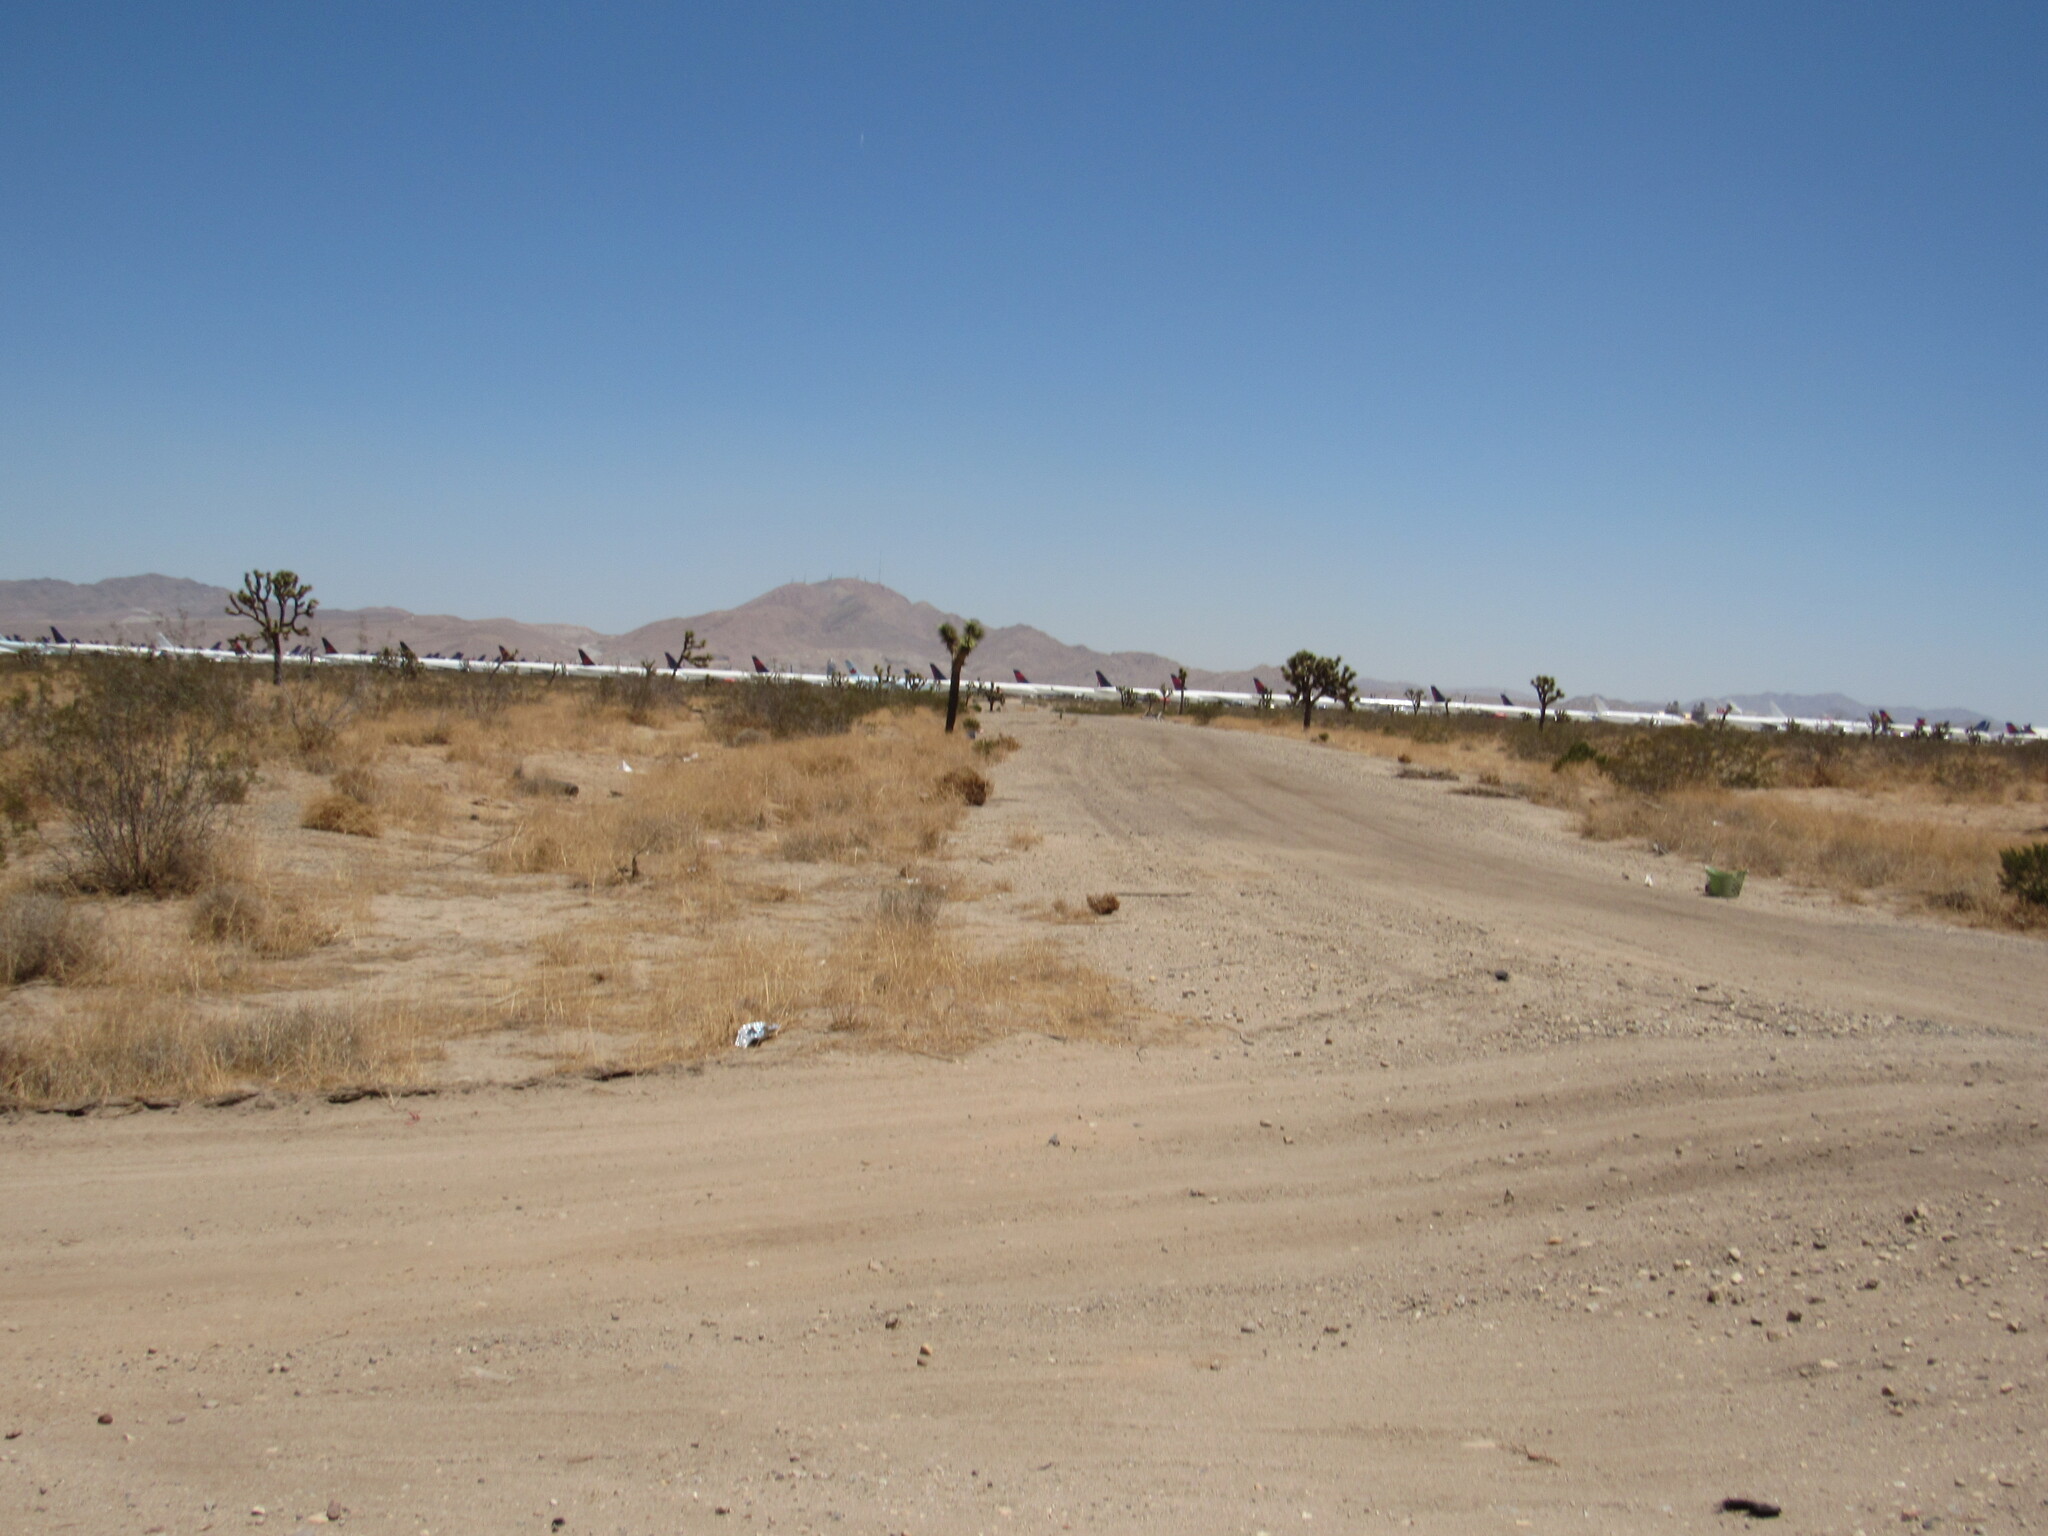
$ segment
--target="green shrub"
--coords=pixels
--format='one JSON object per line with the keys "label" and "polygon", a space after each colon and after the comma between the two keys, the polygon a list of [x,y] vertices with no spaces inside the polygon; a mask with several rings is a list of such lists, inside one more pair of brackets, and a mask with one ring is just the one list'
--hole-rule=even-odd
{"label": "green shrub", "polygon": [[2002,865],[2001,886],[2006,892],[2030,904],[2048,906],[2048,843],[2035,843],[2002,850],[2000,856]]}
{"label": "green shrub", "polygon": [[1553,763],[1553,771],[1558,772],[1580,763],[1598,763],[1599,755],[1588,741],[1582,739],[1573,742]]}

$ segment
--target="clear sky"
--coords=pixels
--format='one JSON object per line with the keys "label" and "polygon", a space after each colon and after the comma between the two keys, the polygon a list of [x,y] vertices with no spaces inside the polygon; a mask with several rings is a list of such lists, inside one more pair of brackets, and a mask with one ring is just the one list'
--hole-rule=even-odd
{"label": "clear sky", "polygon": [[862,574],[947,608],[1216,667],[1339,651],[1364,674],[1470,685],[1552,671],[1571,689],[1654,699],[1777,687],[2048,716],[2048,8],[2040,4],[1052,4],[176,4],[16,0],[0,9],[0,577],[174,574],[230,583],[249,565],[297,567],[331,603],[579,622],[607,630],[739,602],[785,580]]}

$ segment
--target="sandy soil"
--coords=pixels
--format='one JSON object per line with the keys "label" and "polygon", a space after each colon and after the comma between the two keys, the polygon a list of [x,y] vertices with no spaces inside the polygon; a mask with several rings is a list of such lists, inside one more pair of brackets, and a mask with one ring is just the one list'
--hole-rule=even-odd
{"label": "sandy soil", "polygon": [[[1730,1529],[1729,1495],[1782,1504],[1784,1531],[2047,1528],[2048,1212],[2042,1133],[2048,944],[1846,907],[1754,880],[1740,903],[1706,901],[1695,871],[1626,847],[1580,843],[1556,813],[1393,777],[1392,765],[1309,745],[1174,724],[1012,712],[1001,722],[1025,742],[958,850],[998,893],[959,907],[959,921],[1000,934],[1056,932],[1183,1024],[1121,1046],[1017,1038],[958,1062],[852,1054],[799,1038],[671,1076],[397,1100],[5,1121],[0,1143],[0,1530],[146,1533],[319,1526],[386,1532],[1614,1531]],[[1048,927],[1049,903],[1111,889],[1124,903],[1110,920]]]}

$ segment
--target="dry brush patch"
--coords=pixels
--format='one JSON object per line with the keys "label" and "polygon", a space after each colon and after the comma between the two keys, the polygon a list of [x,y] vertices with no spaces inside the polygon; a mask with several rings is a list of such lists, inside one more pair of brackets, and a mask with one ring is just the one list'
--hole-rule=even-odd
{"label": "dry brush patch", "polygon": [[[870,711],[842,734],[811,736],[796,727],[847,713],[782,699],[792,735],[724,748],[681,695],[636,719],[638,694],[377,673],[235,704],[256,778],[246,805],[217,800],[204,860],[147,899],[39,897],[0,916],[10,975],[49,980],[0,1012],[0,1093],[18,1103],[204,1097],[260,1085],[298,1090],[417,1081],[447,1039],[501,1030],[569,1067],[595,1060],[643,1067],[728,1049],[738,1026],[760,1017],[832,1037],[949,1054],[1012,1027],[1097,1033],[1122,1005],[1107,981],[1045,949],[987,951],[937,920],[946,837],[993,789],[984,770],[1017,747],[945,737],[928,709]],[[476,917],[433,918],[452,883],[493,910],[482,950],[466,942]],[[875,864],[922,872],[853,915],[846,888],[872,890]],[[579,889],[603,916],[569,930],[550,926]],[[64,835],[61,820],[35,860],[47,882]],[[408,914],[402,934],[375,916],[387,900]]]}
{"label": "dry brush patch", "polygon": [[[1640,839],[1709,863],[1788,879],[1856,901],[1880,892],[1906,898],[1956,921],[2039,929],[2039,914],[2000,888],[2001,851],[2016,840],[1964,819],[1966,813],[1997,806],[2023,807],[2048,799],[2048,750],[1926,738],[1864,738],[1806,732],[1754,733],[1711,726],[1637,727],[1574,719],[1555,720],[1548,728],[1475,716],[1381,713],[1329,720],[1330,746],[1397,761],[1404,778],[1466,772],[1477,784],[1450,791],[1516,796],[1575,815],[1584,836],[1605,840]],[[1221,725],[1300,739],[1299,725],[1259,716],[1226,718]],[[1809,798],[1813,790],[1853,792],[1861,805],[1821,804]]]}
{"label": "dry brush patch", "polygon": [[446,1021],[407,1004],[359,1001],[320,1005],[286,1003],[225,1011],[202,1011],[155,991],[112,988],[57,1028],[0,1037],[0,1102],[30,1107],[62,1106],[125,1099],[186,1100],[259,1087],[314,1091],[357,1085],[400,1086],[417,1081],[446,1031]]}

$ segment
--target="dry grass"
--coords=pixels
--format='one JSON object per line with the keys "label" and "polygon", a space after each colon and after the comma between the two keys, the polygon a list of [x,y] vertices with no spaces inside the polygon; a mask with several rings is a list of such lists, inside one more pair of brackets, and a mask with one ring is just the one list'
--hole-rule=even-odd
{"label": "dry grass", "polygon": [[357,798],[341,793],[326,793],[309,803],[302,815],[301,826],[311,830],[369,838],[381,835],[381,824],[374,809]]}
{"label": "dry grass", "polygon": [[275,1006],[221,1015],[201,1014],[157,992],[122,989],[108,991],[61,1028],[0,1038],[0,1101],[30,1106],[59,1106],[129,1098],[176,1100],[207,1097],[253,1086],[313,1091],[360,1083],[396,1086],[417,1080],[423,1063],[435,1053],[436,1022],[400,1004],[351,1003],[318,1008],[304,1005]]}
{"label": "dry grass", "polygon": [[196,939],[217,944],[237,945],[255,954],[271,958],[293,958],[305,955],[333,941],[339,926],[333,917],[319,910],[309,893],[287,884],[227,880],[202,890],[192,901],[191,932]]}
{"label": "dry grass", "polygon": [[103,962],[104,948],[101,925],[72,902],[44,891],[17,891],[0,898],[0,985],[15,985],[40,978],[61,984],[75,982],[93,974]]}
{"label": "dry grass", "polygon": [[1943,909],[1961,914],[1992,915],[2004,910],[1998,883],[1998,850],[2004,839],[1989,831],[1926,818],[1876,814],[1804,803],[1786,793],[1689,791],[1658,797],[1612,796],[1590,802],[1584,812],[1586,835],[1602,838],[1642,838],[1713,865],[1784,877],[1850,896],[1883,889],[1918,896]]}
{"label": "dry grass", "polygon": [[502,873],[560,873],[592,886],[702,874],[713,834],[723,849],[732,838],[756,834],[762,850],[789,861],[859,863],[931,855],[956,823],[962,806],[954,775],[979,775],[965,765],[966,746],[945,736],[928,717],[905,716],[841,737],[751,744],[693,754],[695,760],[671,759],[637,773],[618,799],[552,797],[521,814],[515,829],[489,854],[490,867]]}
{"label": "dry grass", "polygon": [[738,1027],[758,1018],[798,1032],[820,1028],[843,1040],[950,1056],[1005,1034],[1029,1030],[1069,1038],[1111,1033],[1130,1015],[1130,1002],[1114,982],[1043,944],[983,953],[944,922],[945,893],[934,886],[908,883],[884,888],[863,920],[820,948],[760,933],[721,935],[707,942],[679,945],[603,923],[543,943],[530,975],[507,1005],[511,1025],[567,1038],[561,1057],[569,1065],[610,1064],[639,1068],[698,1058],[730,1047]]}
{"label": "dry grass", "polygon": [[866,1043],[953,1057],[1004,1033],[1033,1032],[1064,1038],[1100,1036],[1113,1032],[1128,1015],[1129,1003],[1110,979],[1076,962],[1052,944],[1020,946],[995,954],[977,954],[955,934],[934,923],[905,922],[880,913],[830,955],[819,993],[834,1031]]}
{"label": "dry grass", "polygon": [[[10,992],[0,1019],[0,1098],[39,1106],[121,1098],[190,1099],[263,1086],[294,1090],[414,1082],[449,1038],[499,1031],[485,1058],[537,1051],[563,1065],[654,1066],[728,1049],[739,1026],[759,1017],[816,1036],[949,1054],[1013,1028],[1082,1035],[1110,1027],[1124,1007],[1111,983],[1041,947],[991,953],[944,923],[947,836],[992,790],[985,770],[1017,749],[1015,741],[946,737],[930,710],[886,709],[833,736],[732,734],[750,745],[720,747],[694,705],[710,695],[592,688],[380,675],[254,695],[247,738],[260,771],[248,804],[225,808],[203,880],[189,897],[81,901],[39,896],[0,906],[0,942],[11,976],[63,979],[64,987]],[[15,839],[29,881],[53,879],[65,834],[60,821],[49,838]],[[490,903],[485,928],[441,917],[440,900]],[[792,730],[835,714],[777,696]],[[561,927],[579,892],[599,913]],[[904,872],[873,893],[875,864]],[[328,781],[308,797],[302,775],[309,768]],[[1018,827],[1009,845],[1033,846],[1036,830]]]}
{"label": "dry grass", "polygon": [[[1398,762],[1400,778],[1444,779],[1455,772],[1478,781],[1449,792],[1522,798],[1573,814],[1588,838],[1650,841],[1700,861],[1780,877],[1856,900],[1881,893],[1899,896],[1958,921],[2038,929],[2037,915],[1999,890],[2000,849],[2022,839],[1981,824],[1987,808],[2028,807],[2048,799],[2048,751],[1979,743],[1623,727],[1573,720],[1538,731],[1525,723],[1401,713],[1332,719],[1329,746]],[[1274,716],[1224,717],[1218,725],[1300,739],[1300,725]],[[1855,804],[1819,803],[1815,792],[1852,794]],[[1581,760],[1560,764],[1564,753],[1583,741]]]}

